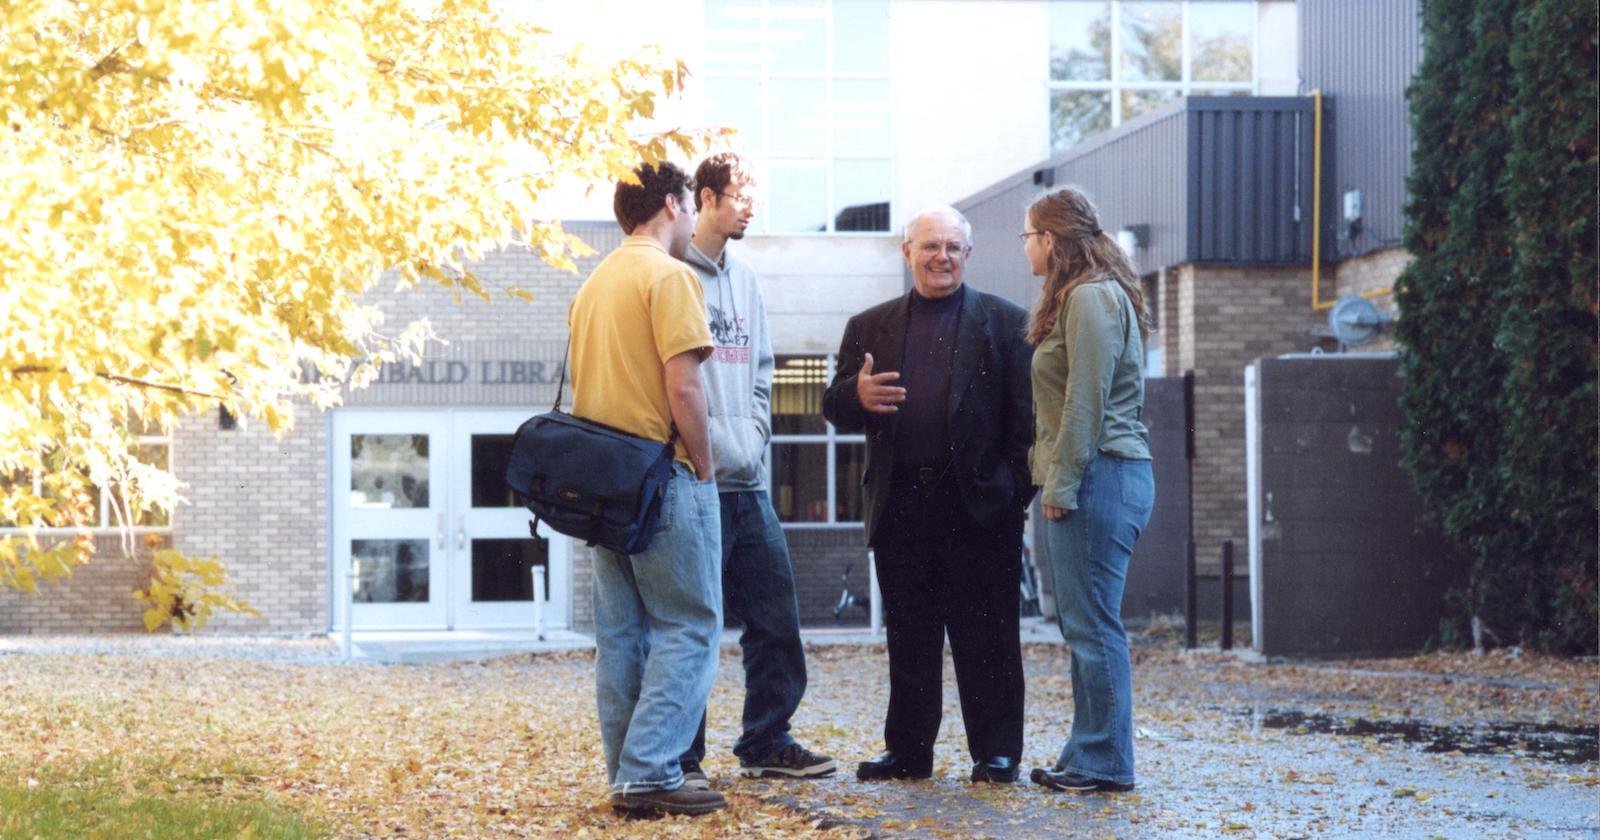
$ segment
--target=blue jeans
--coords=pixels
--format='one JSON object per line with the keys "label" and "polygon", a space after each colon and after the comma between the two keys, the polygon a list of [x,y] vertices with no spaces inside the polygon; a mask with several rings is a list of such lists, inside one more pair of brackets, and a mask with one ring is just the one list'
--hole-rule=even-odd
{"label": "blue jeans", "polygon": [[716,668],[721,627],[720,529],[716,482],[701,482],[682,464],[676,464],[663,504],[659,530],[647,551],[627,556],[596,547],[594,561],[597,705],[611,793],[677,789],[684,782],[678,759],[691,741],[705,709]]}
{"label": "blue jeans", "polygon": [[[807,678],[793,572],[785,537],[766,491],[739,491],[720,494],[723,584],[728,613],[744,626],[740,639],[745,680],[742,732],[732,751],[744,763],[760,762],[794,740],[789,734],[789,722],[806,690]],[[705,718],[684,760],[702,761],[705,754]]]}
{"label": "blue jeans", "polygon": [[1076,510],[1069,510],[1061,520],[1047,521],[1048,549],[1060,630],[1070,649],[1074,713],[1070,736],[1056,763],[1056,769],[1120,783],[1134,783],[1131,667],[1127,639],[1119,614],[1132,547],[1148,522],[1154,502],[1154,485],[1151,461],[1126,460],[1101,453],[1088,465],[1079,489]]}

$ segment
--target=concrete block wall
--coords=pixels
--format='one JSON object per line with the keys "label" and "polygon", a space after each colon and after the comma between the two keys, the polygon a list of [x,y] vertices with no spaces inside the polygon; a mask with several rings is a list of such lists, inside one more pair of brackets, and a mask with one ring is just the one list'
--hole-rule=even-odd
{"label": "concrete block wall", "polygon": [[1401,463],[1398,363],[1392,355],[1331,355],[1262,360],[1258,365],[1257,485],[1258,513],[1252,562],[1260,573],[1251,583],[1258,597],[1252,644],[1263,654],[1291,656],[1408,653],[1421,649],[1438,630],[1449,586],[1468,565],[1427,520]]}
{"label": "concrete block wall", "polygon": [[168,545],[168,537],[160,534],[136,536],[133,554],[125,554],[120,537],[114,534],[102,534],[95,537],[95,554],[87,565],[77,567],[71,577],[59,582],[40,582],[38,592],[30,593],[0,587],[0,634],[86,634],[144,632],[143,615],[146,605],[132,594],[147,585],[152,552]]}
{"label": "concrete block wall", "polygon": [[1220,574],[1221,542],[1233,540],[1236,558],[1242,557],[1247,537],[1243,370],[1255,358],[1305,351],[1314,345],[1313,328],[1323,314],[1312,312],[1310,269],[1185,265],[1162,272],[1163,331],[1170,348],[1164,363],[1167,375],[1178,376],[1193,370],[1195,378],[1195,458],[1193,468],[1193,509],[1198,571],[1202,574]]}

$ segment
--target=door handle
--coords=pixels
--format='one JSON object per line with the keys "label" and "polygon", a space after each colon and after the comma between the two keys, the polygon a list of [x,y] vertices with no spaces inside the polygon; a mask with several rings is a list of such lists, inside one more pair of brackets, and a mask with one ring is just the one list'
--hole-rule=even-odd
{"label": "door handle", "polygon": [[442,551],[446,548],[445,518],[445,513],[439,512],[436,518],[436,549]]}
{"label": "door handle", "polygon": [[464,550],[466,546],[466,538],[464,528],[464,515],[458,515],[457,524],[457,551]]}

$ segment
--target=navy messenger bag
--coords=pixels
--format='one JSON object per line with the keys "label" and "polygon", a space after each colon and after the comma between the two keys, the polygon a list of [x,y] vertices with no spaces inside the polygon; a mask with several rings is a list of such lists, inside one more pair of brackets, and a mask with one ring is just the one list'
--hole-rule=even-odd
{"label": "navy messenger bag", "polygon": [[520,495],[535,518],[529,525],[534,537],[540,520],[559,533],[627,555],[644,552],[652,541],[672,471],[676,426],[665,443],[640,437],[559,410],[565,379],[565,360],[553,410],[528,419],[517,429],[506,473],[507,484]]}

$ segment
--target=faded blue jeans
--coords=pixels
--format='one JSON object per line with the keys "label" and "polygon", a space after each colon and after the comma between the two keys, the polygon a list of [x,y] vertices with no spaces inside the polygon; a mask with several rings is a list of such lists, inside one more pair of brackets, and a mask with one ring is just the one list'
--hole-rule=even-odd
{"label": "faded blue jeans", "polygon": [[[745,683],[742,732],[732,751],[744,764],[761,762],[794,740],[788,733],[791,719],[805,693],[807,678],[793,571],[785,537],[766,491],[735,491],[720,495],[723,583],[728,613],[744,626],[740,637]],[[692,745],[682,758],[699,762],[705,758],[705,722],[703,717]]]}
{"label": "faded blue jeans", "polygon": [[722,618],[720,515],[715,481],[700,482],[684,465],[675,463],[662,508],[659,531],[646,552],[628,556],[596,547],[594,561],[594,594],[597,703],[609,784],[613,793],[677,789],[684,782],[678,759],[691,742],[704,713],[716,669]]}
{"label": "faded blue jeans", "polygon": [[1149,520],[1155,495],[1151,461],[1127,460],[1101,453],[1088,464],[1079,488],[1076,508],[1057,521],[1047,521],[1048,549],[1060,630],[1070,650],[1074,714],[1070,736],[1056,762],[1055,769],[1119,783],[1134,783],[1131,666],[1127,637],[1119,614],[1131,552]]}

